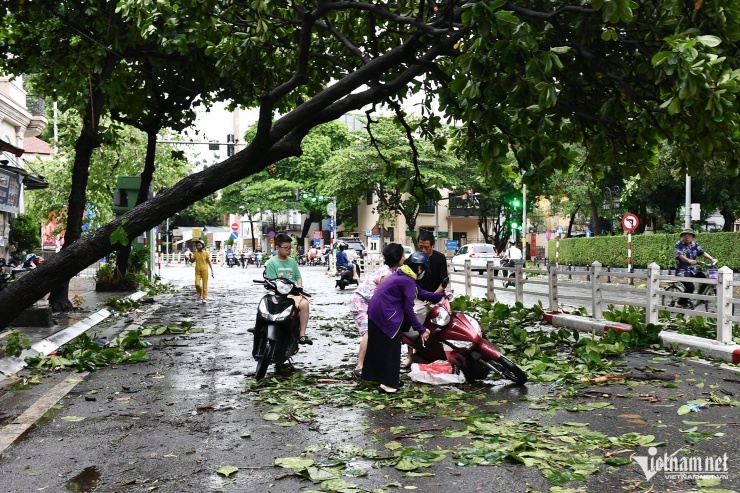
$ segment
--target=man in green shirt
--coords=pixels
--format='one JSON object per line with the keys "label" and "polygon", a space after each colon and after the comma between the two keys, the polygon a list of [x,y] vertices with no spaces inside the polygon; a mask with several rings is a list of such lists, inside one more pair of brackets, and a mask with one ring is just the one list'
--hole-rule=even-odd
{"label": "man in green shirt", "polygon": [[[268,279],[274,279],[282,277],[289,279],[299,286],[303,285],[301,274],[296,261],[290,256],[292,245],[290,236],[280,233],[275,238],[275,244],[277,252],[276,256],[271,257],[265,265],[266,272],[264,276]],[[302,296],[289,295],[299,309],[299,343],[312,345],[313,341],[306,335],[310,307],[307,299]]]}

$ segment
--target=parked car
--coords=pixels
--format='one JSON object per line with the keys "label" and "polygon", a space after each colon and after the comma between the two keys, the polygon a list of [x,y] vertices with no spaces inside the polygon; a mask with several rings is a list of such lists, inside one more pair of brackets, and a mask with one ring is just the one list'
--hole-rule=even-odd
{"label": "parked car", "polygon": [[344,241],[348,246],[348,247],[353,249],[357,254],[360,258],[364,258],[366,255],[366,249],[364,245],[358,237],[338,237],[336,242]]}
{"label": "parked car", "polygon": [[462,246],[451,260],[453,271],[465,270],[465,261],[469,259],[471,262],[471,270],[477,270],[481,274],[485,272],[487,268],[487,262],[492,260],[496,267],[500,266],[500,258],[496,250],[493,245],[484,243],[471,243]]}
{"label": "parked car", "polygon": [[404,245],[403,247],[404,253],[405,256],[408,257],[412,254],[413,254],[415,250],[414,251],[413,247]]}

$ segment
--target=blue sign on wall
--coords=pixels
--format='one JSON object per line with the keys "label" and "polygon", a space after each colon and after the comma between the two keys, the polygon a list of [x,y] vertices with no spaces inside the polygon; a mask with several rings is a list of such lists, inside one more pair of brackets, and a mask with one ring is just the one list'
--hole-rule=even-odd
{"label": "blue sign on wall", "polygon": [[447,240],[446,243],[446,249],[448,250],[452,250],[454,251],[458,249],[458,240]]}
{"label": "blue sign on wall", "polygon": [[237,239],[238,237],[238,232],[236,231],[232,231],[230,235],[230,238],[233,239]]}

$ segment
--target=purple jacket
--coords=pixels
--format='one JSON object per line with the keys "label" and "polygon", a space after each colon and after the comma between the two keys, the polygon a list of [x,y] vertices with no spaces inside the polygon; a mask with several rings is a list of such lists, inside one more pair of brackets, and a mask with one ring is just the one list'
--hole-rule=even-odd
{"label": "purple jacket", "polygon": [[403,274],[400,269],[393,274],[389,276],[379,285],[369,303],[368,318],[380,328],[388,337],[393,338],[401,326],[405,318],[415,330],[422,333],[426,330],[416,317],[414,310],[414,302],[415,298],[436,303],[444,299],[445,293],[434,293],[418,288],[415,280],[407,275]]}

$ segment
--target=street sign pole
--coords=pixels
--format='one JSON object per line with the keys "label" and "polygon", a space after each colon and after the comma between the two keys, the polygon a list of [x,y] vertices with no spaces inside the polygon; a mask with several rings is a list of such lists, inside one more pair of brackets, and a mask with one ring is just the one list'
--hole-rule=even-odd
{"label": "street sign pole", "polygon": [[[633,272],[632,256],[632,240],[631,235],[634,230],[638,228],[639,222],[638,218],[635,214],[629,213],[622,217],[621,223],[623,227],[627,232],[627,238],[628,242],[627,251],[627,260],[628,272],[631,273]],[[630,278],[630,282],[634,279]]]}

